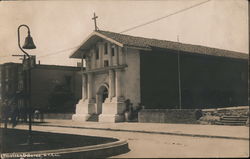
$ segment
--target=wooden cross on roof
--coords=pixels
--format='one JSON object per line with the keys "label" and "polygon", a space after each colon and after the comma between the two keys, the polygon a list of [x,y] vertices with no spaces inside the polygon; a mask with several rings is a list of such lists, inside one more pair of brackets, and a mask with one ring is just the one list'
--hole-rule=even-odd
{"label": "wooden cross on roof", "polygon": [[94,13],[94,17],[91,19],[94,20],[95,30],[96,32],[98,29],[96,21],[96,19],[99,17],[95,15],[95,11]]}

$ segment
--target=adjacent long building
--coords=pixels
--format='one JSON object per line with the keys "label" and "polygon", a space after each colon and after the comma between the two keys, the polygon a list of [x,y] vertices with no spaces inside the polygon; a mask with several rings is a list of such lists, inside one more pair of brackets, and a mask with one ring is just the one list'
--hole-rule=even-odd
{"label": "adjacent long building", "polygon": [[[31,106],[33,110],[38,109],[41,111],[48,113],[73,113],[75,109],[75,105],[81,97],[81,76],[79,75],[80,67],[79,67],[48,65],[37,64],[31,71]],[[24,70],[23,64],[19,63],[6,63],[1,65],[0,66],[0,100],[8,100],[14,102],[18,105],[19,111],[23,113],[27,112],[28,88],[27,75],[27,71]]]}

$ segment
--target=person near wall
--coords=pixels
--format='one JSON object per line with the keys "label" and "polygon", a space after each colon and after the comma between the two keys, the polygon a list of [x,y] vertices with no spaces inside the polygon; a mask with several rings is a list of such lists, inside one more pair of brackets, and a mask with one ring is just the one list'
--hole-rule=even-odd
{"label": "person near wall", "polygon": [[38,120],[40,115],[40,112],[37,108],[34,112],[35,119]]}
{"label": "person near wall", "polygon": [[44,122],[44,114],[42,109],[40,109],[40,122]]}

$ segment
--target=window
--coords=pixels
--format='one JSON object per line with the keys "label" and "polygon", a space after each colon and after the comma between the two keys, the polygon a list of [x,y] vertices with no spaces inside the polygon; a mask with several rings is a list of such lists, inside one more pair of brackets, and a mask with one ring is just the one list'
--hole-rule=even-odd
{"label": "window", "polygon": [[96,59],[99,59],[99,48],[97,46],[95,51],[96,55]]}
{"label": "window", "polygon": [[113,56],[115,56],[115,47],[113,46],[111,50],[112,57]]}
{"label": "window", "polygon": [[109,65],[109,64],[108,60],[105,60],[104,63],[104,67],[108,67]]}
{"label": "window", "polygon": [[108,43],[105,43],[104,46],[105,47],[104,50],[104,54],[107,55],[108,53]]}

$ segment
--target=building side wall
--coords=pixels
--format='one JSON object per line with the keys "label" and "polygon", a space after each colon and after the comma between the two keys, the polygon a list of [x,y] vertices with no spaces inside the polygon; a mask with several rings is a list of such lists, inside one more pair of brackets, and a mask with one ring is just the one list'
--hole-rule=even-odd
{"label": "building side wall", "polygon": [[[181,108],[185,109],[196,108],[203,108],[222,107],[242,105],[247,105],[248,95],[247,71],[248,69],[247,61],[220,57],[193,55],[189,53],[180,53],[181,97]],[[142,103],[148,108],[162,108],[167,109],[180,108],[179,102],[178,81],[178,71],[177,52],[169,50],[158,50],[156,49],[152,52],[141,52],[141,89]]]}
{"label": "building side wall", "polygon": [[247,61],[220,57],[204,56],[192,56],[185,53],[181,58],[182,89],[183,103],[188,107],[198,107],[202,108],[234,106],[241,105],[247,105],[248,91],[247,89],[248,87],[247,77],[248,67]]}
{"label": "building side wall", "polygon": [[140,55],[138,50],[132,49],[128,49],[126,52],[126,63],[128,66],[125,70],[125,77],[123,82],[125,87],[124,86],[125,97],[130,100],[133,104],[135,106],[136,106],[141,102],[140,85]]}
{"label": "building side wall", "polygon": [[141,70],[140,73],[141,101],[143,105],[147,108],[169,109],[176,108],[178,104],[178,87],[177,60],[177,56],[173,54],[167,54],[161,51],[151,52],[145,51],[140,52],[140,66]]}

